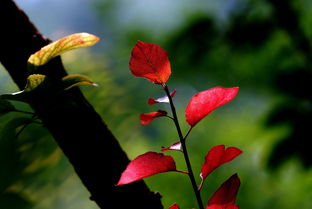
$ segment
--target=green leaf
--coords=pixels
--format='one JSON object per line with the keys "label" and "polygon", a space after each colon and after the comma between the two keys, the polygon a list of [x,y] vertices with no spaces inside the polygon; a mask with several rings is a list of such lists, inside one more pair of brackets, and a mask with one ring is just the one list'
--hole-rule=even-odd
{"label": "green leaf", "polygon": [[[16,134],[19,132],[20,128],[24,126],[25,124],[29,124],[32,120],[32,119],[24,117],[17,117],[19,118],[15,118],[6,123],[0,133],[0,144],[4,141],[11,141],[15,139],[16,138]],[[1,151],[2,150],[4,146],[0,146]],[[0,153],[1,154],[3,152],[0,152]],[[0,159],[2,159],[1,157]]]}
{"label": "green leaf", "polygon": [[73,74],[66,76],[62,78],[62,79],[64,85],[64,89],[67,90],[77,86],[86,85],[98,86],[97,85],[97,84],[93,82],[90,78],[84,75],[78,74]]}
{"label": "green leaf", "polygon": [[35,66],[40,66],[45,64],[53,58],[73,49],[81,48],[91,46],[95,44],[99,41],[98,37],[94,35],[86,33],[75,33],[77,34],[72,34],[63,38],[60,39],[46,46],[45,46],[35,53],[30,56],[28,60],[28,63]]}
{"label": "green leaf", "polygon": [[13,183],[14,183],[17,177],[21,172],[23,168],[21,167],[20,160],[20,155],[17,148],[16,142],[17,134],[25,124],[29,124],[31,119],[27,118],[14,118],[7,123],[2,129],[0,133],[0,160],[1,170],[4,169],[0,173],[0,193]]}
{"label": "green leaf", "polygon": [[15,110],[15,108],[13,104],[10,104],[12,103],[8,101],[3,99],[0,99],[0,116],[1,116],[7,113],[11,112]]}

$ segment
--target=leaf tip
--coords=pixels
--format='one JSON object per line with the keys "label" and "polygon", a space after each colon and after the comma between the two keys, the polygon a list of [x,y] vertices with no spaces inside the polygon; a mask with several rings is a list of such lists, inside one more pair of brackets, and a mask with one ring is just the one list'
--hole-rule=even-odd
{"label": "leaf tip", "polygon": [[168,147],[161,147],[161,150],[162,152],[167,151],[178,151],[183,152],[182,147],[182,146],[181,142],[175,142],[175,143],[171,145]]}
{"label": "leaf tip", "polygon": [[236,198],[240,185],[240,180],[237,174],[238,173],[235,173],[219,187],[209,200],[206,209],[225,208],[238,209],[239,207],[235,204]]}
{"label": "leaf tip", "polygon": [[149,98],[147,104],[150,105],[157,104],[158,103],[155,99],[151,98]]}
{"label": "leaf tip", "polygon": [[144,113],[140,114],[140,119],[141,125],[145,126],[146,125],[147,125],[153,121],[154,119],[159,117],[166,116],[167,114],[167,112],[162,110],[158,110],[157,112]]}
{"label": "leaf tip", "polygon": [[180,209],[177,203],[175,203],[168,208],[169,209]]}

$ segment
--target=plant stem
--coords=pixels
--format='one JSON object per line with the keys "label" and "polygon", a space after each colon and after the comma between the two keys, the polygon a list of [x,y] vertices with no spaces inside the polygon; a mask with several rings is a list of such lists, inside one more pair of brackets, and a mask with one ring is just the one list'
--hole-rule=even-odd
{"label": "plant stem", "polygon": [[[203,203],[201,198],[200,191],[198,191],[196,182],[193,171],[191,165],[185,141],[186,137],[183,137],[183,136],[178,119],[174,104],[171,95],[170,97],[170,92],[167,85],[165,84],[162,85],[165,91],[167,96],[168,96],[171,109],[173,117],[173,120],[176,127],[181,144],[184,157],[185,161],[188,171],[189,176],[197,201],[199,208],[200,209],[204,209]],[[188,135],[190,131],[189,131],[187,135]]]}

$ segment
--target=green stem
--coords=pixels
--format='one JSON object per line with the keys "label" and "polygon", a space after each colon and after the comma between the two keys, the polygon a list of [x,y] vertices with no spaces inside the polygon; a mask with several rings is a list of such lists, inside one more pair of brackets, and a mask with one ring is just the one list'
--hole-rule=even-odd
{"label": "green stem", "polygon": [[201,198],[200,191],[198,191],[196,182],[193,171],[191,165],[186,145],[185,140],[191,129],[190,129],[185,137],[183,137],[183,136],[178,119],[174,104],[171,95],[170,97],[170,92],[167,85],[166,84],[162,84],[167,96],[168,96],[171,109],[173,117],[173,120],[176,127],[181,144],[184,157],[186,165],[188,170],[188,174],[196,197],[199,208],[200,209],[204,209],[204,207],[203,202]]}

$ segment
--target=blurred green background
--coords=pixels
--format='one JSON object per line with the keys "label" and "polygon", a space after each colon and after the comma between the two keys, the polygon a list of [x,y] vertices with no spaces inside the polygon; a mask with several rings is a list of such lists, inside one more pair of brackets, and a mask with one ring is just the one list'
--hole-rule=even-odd
{"label": "blurred green background", "polygon": [[[235,100],[220,108],[196,126],[190,136],[188,146],[195,173],[199,173],[204,156],[211,147],[220,144],[239,147],[245,153],[232,162],[219,168],[207,178],[202,194],[205,202],[221,184],[233,174],[237,172],[242,182],[237,201],[241,209],[312,209],[312,158],[310,148],[312,116],[311,91],[312,76],[311,69],[312,2],[308,0],[179,0],[120,0],[116,1],[104,0],[27,0],[16,0],[17,4],[21,7],[44,35],[54,40],[74,32],[88,32],[98,35],[103,40],[94,47],[67,53],[62,58],[68,72],[86,74],[98,83],[99,87],[82,87],[83,92],[103,118],[131,159],[147,151],[159,151],[161,146],[167,146],[177,141],[177,135],[170,120],[164,118],[158,119],[148,126],[142,127],[139,123],[138,114],[161,109],[169,110],[166,105],[150,106],[146,104],[149,97],[158,97],[163,95],[162,89],[144,79],[133,77],[127,67],[131,50],[137,40],[161,45],[168,52],[173,72],[168,83],[170,90],[177,89],[175,100],[184,133],[189,128],[185,121],[184,110],[188,101],[196,92],[217,86],[231,87],[239,85],[240,91]],[[20,113],[10,113],[0,117],[0,209],[50,209],[54,208],[79,209],[97,209],[96,205],[88,199],[89,195],[74,172],[71,166],[46,130],[39,124],[31,124],[20,133],[18,139],[14,136],[21,130],[29,115]],[[152,190],[161,192],[165,208],[176,202],[183,208],[197,207],[188,177],[178,173],[166,173],[145,179]],[[19,91],[2,67],[0,73],[0,94]],[[181,153],[172,152],[179,169],[185,169]],[[27,105],[16,102],[15,105],[22,109],[31,111]]]}

